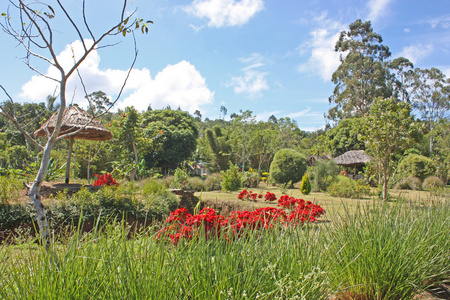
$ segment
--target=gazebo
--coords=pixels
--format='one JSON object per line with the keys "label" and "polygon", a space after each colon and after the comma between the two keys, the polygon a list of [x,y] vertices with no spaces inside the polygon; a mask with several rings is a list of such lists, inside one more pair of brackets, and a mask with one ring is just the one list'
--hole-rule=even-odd
{"label": "gazebo", "polygon": [[[333,159],[336,164],[347,168],[355,168],[355,174],[353,175],[356,175],[356,169],[359,167],[363,166],[374,159],[371,156],[367,155],[364,150],[350,150],[341,155],[336,157]],[[353,177],[355,176],[350,176]]]}
{"label": "gazebo", "polygon": [[[82,130],[75,134],[64,138],[70,140],[68,154],[68,158],[66,166],[65,183],[69,184],[70,164],[71,156],[73,147],[74,139],[79,139],[101,141],[109,140],[113,137],[111,132],[102,125],[100,121],[93,119],[93,117],[85,111],[77,106],[73,105],[65,109],[59,134],[59,136],[77,131],[82,128]],[[38,137],[49,136],[54,132],[57,117],[57,113],[55,113],[37,130],[33,134]]]}

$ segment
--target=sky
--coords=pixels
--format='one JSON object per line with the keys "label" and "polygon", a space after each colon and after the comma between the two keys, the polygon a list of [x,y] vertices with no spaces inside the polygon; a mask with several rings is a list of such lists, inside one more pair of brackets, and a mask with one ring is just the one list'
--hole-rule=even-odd
{"label": "sky", "polygon": [[[339,54],[333,50],[340,33],[356,20],[371,21],[373,29],[383,37],[383,44],[389,47],[392,59],[402,56],[407,58],[418,68],[439,68],[450,78],[450,0],[368,0],[183,0],[132,0],[125,13],[130,14],[137,8],[134,16],[151,21],[148,35],[136,34],[137,60],[123,93],[117,103],[116,108],[132,106],[143,112],[150,106],[154,109],[169,107],[175,109],[180,108],[193,114],[196,110],[209,119],[226,118],[242,110],[251,110],[257,119],[265,121],[272,115],[278,118],[290,118],[296,121],[301,130],[312,131],[323,127],[327,122],[324,116],[331,107],[328,101],[335,87],[330,78],[339,64]],[[30,63],[39,73],[32,70],[24,63],[25,50],[10,36],[2,31],[0,35],[0,83],[16,102],[44,102],[48,95],[57,95],[56,83],[41,75],[57,76],[57,72],[44,61],[32,57]],[[133,61],[134,43],[131,35],[110,37],[103,45],[109,45],[90,54],[79,69],[88,93],[101,90],[113,98],[117,97],[128,69]],[[55,9],[55,18],[50,21],[54,32],[54,50],[66,70],[70,68],[74,57],[80,53],[81,40],[53,1],[44,1]],[[116,23],[122,10],[120,0],[86,0],[86,19],[97,36]],[[66,96],[70,102],[86,106],[85,93],[77,75],[69,79]],[[88,32],[83,29],[80,0],[63,0],[74,21],[80,24],[81,33],[87,44],[91,43]],[[1,0],[0,12],[10,12],[13,25],[19,20],[6,0]],[[224,117],[220,110],[221,106],[226,106],[227,113]],[[47,57],[49,52],[35,51]],[[2,92],[0,102],[8,97]]]}

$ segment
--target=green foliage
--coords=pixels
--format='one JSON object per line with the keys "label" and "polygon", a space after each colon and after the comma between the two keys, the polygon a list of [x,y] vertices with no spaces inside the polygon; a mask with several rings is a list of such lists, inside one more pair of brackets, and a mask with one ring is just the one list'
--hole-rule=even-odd
{"label": "green foliage", "polygon": [[246,171],[241,176],[241,186],[247,188],[255,188],[257,187],[258,179],[258,175],[256,172]]}
{"label": "green foliage", "polygon": [[172,188],[181,189],[187,189],[187,182],[189,178],[188,174],[182,169],[181,168],[177,168],[174,173],[173,178],[170,184],[171,189]]}
{"label": "green foliage", "polygon": [[205,181],[203,178],[199,177],[189,177],[187,181],[187,185],[189,190],[198,191],[204,191],[205,189]]}
{"label": "green foliage", "polygon": [[326,131],[325,135],[321,137],[323,138],[325,145],[326,153],[330,153],[334,157],[338,156],[348,151],[353,150],[364,150],[365,146],[363,138],[365,131],[364,125],[365,121],[363,118],[347,118],[339,121],[338,125]]}
{"label": "green foliage", "polygon": [[221,186],[222,190],[227,191],[236,191],[240,189],[241,183],[241,174],[238,166],[230,163],[230,165],[228,169],[224,171],[221,172],[222,176],[222,181]]}
{"label": "green foliage", "polygon": [[392,93],[387,84],[387,79],[389,74],[384,62],[391,54],[388,47],[382,44],[382,36],[374,32],[370,21],[363,22],[359,19],[349,25],[349,31],[342,31],[339,38],[335,46],[335,50],[341,53],[340,59],[341,63],[336,71],[332,74],[332,81],[336,85],[333,94],[330,98],[330,103],[334,103],[337,105],[329,110],[329,118],[335,120],[343,119],[349,117],[361,117],[367,115],[372,104],[376,97],[390,97]]}
{"label": "green foliage", "polygon": [[198,131],[196,121],[189,113],[182,111],[167,109],[157,110],[148,111],[143,114],[141,125],[143,128],[144,137],[151,138],[155,132],[161,132],[161,146],[151,151],[144,156],[149,167],[155,166],[167,168],[175,168],[182,162],[188,159],[194,154],[197,145]]}
{"label": "green foliage", "polygon": [[367,133],[366,140],[366,148],[373,157],[375,163],[379,168],[379,178],[383,179],[382,185],[383,191],[382,199],[386,201],[387,193],[387,189],[391,179],[396,161],[396,156],[404,152],[414,140],[415,131],[414,121],[414,117],[411,113],[411,107],[408,103],[400,102],[393,98],[387,99],[377,98],[371,107],[369,114],[366,118]]}
{"label": "green foliage", "polygon": [[207,176],[205,180],[205,191],[208,191],[221,190],[222,185],[222,181],[223,177],[221,173],[214,173],[212,174]]}
{"label": "green foliage", "polygon": [[312,182],[314,191],[326,191],[329,186],[334,182],[336,177],[339,173],[339,168],[333,160],[317,160],[312,168],[311,173]]}
{"label": "green foliage", "polygon": [[407,177],[411,176],[418,177],[422,182],[426,178],[431,176],[436,173],[435,162],[431,159],[427,157],[421,155],[415,154],[409,154],[408,156],[401,160],[398,166],[398,173],[399,177]]}
{"label": "green foliage", "polygon": [[436,176],[431,176],[427,178],[426,178],[423,183],[423,188],[426,190],[431,190],[445,187],[443,180]]}
{"label": "green foliage", "polygon": [[349,198],[360,199],[370,194],[370,187],[361,180],[356,181],[349,178],[345,176],[339,175],[337,177],[337,181],[332,184],[327,190],[327,191],[331,196],[336,197]]}
{"label": "green foliage", "polygon": [[286,183],[292,181],[293,184],[300,181],[306,170],[306,159],[303,155],[296,151],[292,149],[280,149],[275,155],[270,167],[270,173],[272,178],[278,183]]}
{"label": "green foliage", "polygon": [[7,205],[8,203],[12,203],[16,201],[19,197],[19,192],[22,187],[22,182],[14,177],[10,177],[0,176],[0,205]]}
{"label": "green foliage", "polygon": [[418,190],[418,191],[422,190],[422,180],[419,178],[415,176],[408,176],[408,177],[401,179],[395,186],[396,189],[411,190]]}
{"label": "green foliage", "polygon": [[300,190],[302,194],[307,195],[311,192],[311,185],[309,177],[310,176],[306,174],[304,175],[303,175],[300,186]]}

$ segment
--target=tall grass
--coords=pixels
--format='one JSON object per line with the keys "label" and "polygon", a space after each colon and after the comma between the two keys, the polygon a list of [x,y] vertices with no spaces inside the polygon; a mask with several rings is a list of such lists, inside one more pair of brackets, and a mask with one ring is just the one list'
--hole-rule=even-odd
{"label": "tall grass", "polygon": [[329,223],[319,224],[308,224],[295,228],[280,227],[275,230],[261,232],[230,241],[222,238],[183,240],[177,245],[155,238],[157,234],[156,228],[130,236],[127,228],[122,224],[112,224],[88,234],[74,233],[65,240],[54,244],[50,255],[42,248],[31,243],[18,246],[0,246],[0,298],[5,299],[329,299],[332,295],[339,299],[410,299],[421,290],[450,278],[450,243],[448,237],[450,230],[450,211],[448,202],[426,207],[416,207],[406,204],[386,205],[377,202],[359,209]]}

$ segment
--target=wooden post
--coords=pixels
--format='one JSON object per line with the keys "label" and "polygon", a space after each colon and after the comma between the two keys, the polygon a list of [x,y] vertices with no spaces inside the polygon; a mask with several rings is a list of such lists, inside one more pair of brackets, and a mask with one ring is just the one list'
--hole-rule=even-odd
{"label": "wooden post", "polygon": [[65,179],[65,183],[68,184],[69,184],[70,172],[71,154],[72,154],[74,140],[74,136],[71,136],[69,144],[68,155],[67,163],[66,166]]}

